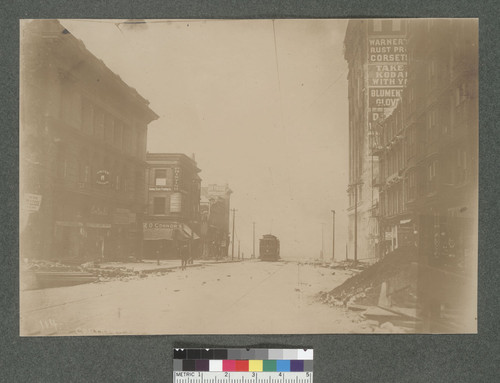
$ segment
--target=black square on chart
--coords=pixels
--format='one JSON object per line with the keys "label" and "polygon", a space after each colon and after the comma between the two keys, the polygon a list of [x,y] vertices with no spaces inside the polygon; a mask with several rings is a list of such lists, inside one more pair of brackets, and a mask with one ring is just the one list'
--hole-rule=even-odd
{"label": "black square on chart", "polygon": [[201,350],[199,349],[188,349],[187,352],[187,358],[190,359],[201,359]]}
{"label": "black square on chart", "polygon": [[174,359],[186,359],[187,357],[187,353],[186,349],[174,349]]}
{"label": "black square on chart", "polygon": [[214,356],[214,350],[212,349],[202,349],[201,352],[201,359],[214,359],[213,354]]}
{"label": "black square on chart", "polygon": [[213,352],[213,358],[216,359],[220,359],[222,360],[227,359],[227,355],[228,355],[227,349],[214,349]]}
{"label": "black square on chart", "polygon": [[183,361],[183,365],[182,367],[183,371],[195,371],[196,369],[195,364],[195,360],[186,359],[184,360]]}

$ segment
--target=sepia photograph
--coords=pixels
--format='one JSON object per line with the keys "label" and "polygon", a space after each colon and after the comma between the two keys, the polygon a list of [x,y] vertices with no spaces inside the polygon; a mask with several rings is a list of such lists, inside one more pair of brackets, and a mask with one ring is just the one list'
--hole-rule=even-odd
{"label": "sepia photograph", "polygon": [[20,336],[58,336],[218,334],[477,334],[479,125],[478,18],[402,19],[127,19],[20,19],[19,148],[19,325]]}

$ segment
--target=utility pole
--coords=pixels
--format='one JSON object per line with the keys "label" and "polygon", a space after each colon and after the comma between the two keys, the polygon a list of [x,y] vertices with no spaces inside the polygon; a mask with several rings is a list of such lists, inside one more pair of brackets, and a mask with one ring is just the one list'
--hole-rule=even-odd
{"label": "utility pole", "polygon": [[354,185],[355,189],[355,198],[354,205],[355,203],[354,220],[354,263],[356,266],[357,262],[357,217],[358,197],[358,183],[357,181]]}
{"label": "utility pole", "polygon": [[253,222],[253,247],[252,258],[255,258],[255,222]]}
{"label": "utility pole", "polygon": [[233,208],[232,210],[233,214],[233,219],[232,236],[232,258],[230,259],[234,260],[234,242],[235,224],[235,215],[236,209]]}
{"label": "utility pole", "polygon": [[238,258],[240,261],[240,240],[238,240]]}
{"label": "utility pole", "polygon": [[326,224],[322,223],[321,226],[322,224],[322,229],[321,233],[322,235],[321,252],[320,256],[321,260],[322,261],[323,261],[324,255],[324,225]]}
{"label": "utility pole", "polygon": [[335,210],[331,210],[332,214],[333,214],[332,221],[332,262],[334,262],[335,256]]}

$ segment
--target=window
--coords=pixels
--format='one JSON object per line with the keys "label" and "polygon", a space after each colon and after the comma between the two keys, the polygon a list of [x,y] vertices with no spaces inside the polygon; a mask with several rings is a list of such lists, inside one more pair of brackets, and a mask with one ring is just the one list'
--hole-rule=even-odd
{"label": "window", "polygon": [[63,85],[62,91],[61,112],[61,116],[63,120],[73,127],[80,129],[82,120],[82,103],[80,94],[77,91],[72,84],[67,83]]}
{"label": "window", "polygon": [[136,155],[137,157],[142,159],[144,155],[144,151],[145,145],[144,146],[145,140],[145,134],[143,130],[139,130],[137,134],[136,151]]}
{"label": "window", "polygon": [[182,194],[180,193],[173,193],[170,198],[170,212],[177,213],[181,213],[182,211]]}
{"label": "window", "polygon": [[122,151],[126,153],[129,153],[130,149],[131,137],[131,130],[129,126],[125,125],[123,127],[123,134]]}
{"label": "window", "polygon": [[132,155],[136,155],[136,151],[137,143],[136,145],[137,140],[137,136],[136,132],[132,129],[130,131],[130,140],[128,144],[127,151],[128,154]]}
{"label": "window", "polygon": [[67,161],[66,154],[64,148],[59,148],[57,155],[57,177],[60,178],[66,178],[67,174]]}
{"label": "window", "polygon": [[119,191],[121,188],[121,178],[119,174],[117,174],[115,178],[115,190]]}
{"label": "window", "polygon": [[426,126],[427,130],[426,137],[428,143],[433,141],[435,139],[436,135],[436,128],[437,130],[436,123],[436,112],[435,110],[431,110],[427,115],[427,122]]}
{"label": "window", "polygon": [[95,109],[94,112],[94,133],[99,139],[103,139],[104,133],[104,115],[103,111],[99,109]]}
{"label": "window", "polygon": [[[428,76],[429,80],[434,80],[436,75],[436,60],[433,58],[432,58],[429,63],[428,70]],[[432,87],[432,84],[431,85]]]}
{"label": "window", "polygon": [[428,187],[427,192],[430,193],[434,192],[436,189],[436,173],[437,161],[434,161],[428,165],[427,178],[427,183]]}
{"label": "window", "polygon": [[90,167],[87,162],[86,164],[87,159],[83,159],[79,164],[79,182],[86,184],[90,183]]}
{"label": "window", "polygon": [[167,173],[166,169],[155,169],[155,186],[166,186],[167,177]]}
{"label": "window", "polygon": [[435,175],[435,162],[432,162],[428,167],[428,180],[431,181],[434,179]]}
{"label": "window", "polygon": [[93,131],[93,126],[94,112],[93,107],[89,101],[85,100],[84,100],[82,104],[82,120],[83,130],[88,133],[91,134]]}
{"label": "window", "polygon": [[165,214],[166,201],[165,197],[154,197],[153,202],[153,214],[157,215],[160,214]]}
{"label": "window", "polygon": [[392,21],[392,26],[393,26],[392,30],[395,31],[400,31],[401,29],[401,21],[400,19],[396,19]]}
{"label": "window", "polygon": [[412,171],[409,173],[408,180],[408,185],[407,183],[408,189],[408,193],[407,195],[408,201],[411,201],[415,199],[416,195],[416,175],[414,171]]}
{"label": "window", "polygon": [[142,195],[144,188],[144,175],[142,171],[139,170],[135,172],[135,194],[136,198],[140,198]]}
{"label": "window", "polygon": [[115,119],[114,126],[114,145],[119,148],[121,149],[122,145],[122,133],[123,125],[120,121],[116,120]]}
{"label": "window", "polygon": [[382,31],[382,20],[373,20],[373,29],[375,32],[379,32]]}
{"label": "window", "polygon": [[114,127],[114,120],[112,116],[108,114],[105,117],[105,129],[104,136],[105,142],[109,143],[113,143]]}
{"label": "window", "polygon": [[467,152],[463,149],[459,149],[456,151],[455,174],[455,184],[458,185],[462,184],[466,182],[469,174],[469,169],[470,165],[467,157]]}
{"label": "window", "polygon": [[413,157],[416,153],[416,140],[415,135],[416,137],[416,131],[414,125],[409,129],[409,141],[408,154],[409,158]]}
{"label": "window", "polygon": [[467,92],[466,85],[467,84],[463,83],[456,88],[455,95],[455,105],[457,106],[459,105],[466,100],[466,94]]}

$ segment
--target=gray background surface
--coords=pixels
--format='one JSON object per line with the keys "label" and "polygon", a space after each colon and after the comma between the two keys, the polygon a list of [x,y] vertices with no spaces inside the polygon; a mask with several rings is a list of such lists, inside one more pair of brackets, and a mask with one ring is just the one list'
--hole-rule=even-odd
{"label": "gray background surface", "polygon": [[[0,381],[11,382],[171,382],[173,347],[306,347],[315,349],[314,382],[500,382],[499,364],[499,259],[498,188],[497,165],[500,151],[499,88],[498,74],[499,60],[498,37],[500,36],[498,2],[461,0],[447,1],[364,1],[358,0],[318,1],[201,1],[176,0],[172,1],[75,1],[45,0],[41,2],[4,0],[0,6],[1,17],[0,64],[2,87],[0,92],[1,132],[1,211],[0,344]],[[18,82],[19,18],[302,18],[394,17],[480,17],[480,207],[479,248],[479,335],[287,335],[265,336],[158,336],[35,338],[19,338],[18,318]]]}

